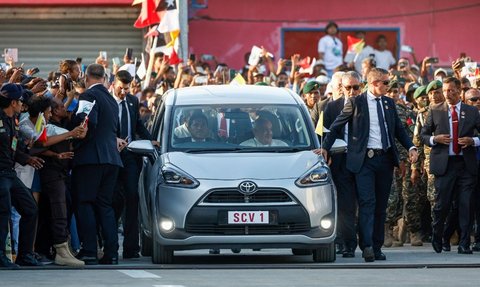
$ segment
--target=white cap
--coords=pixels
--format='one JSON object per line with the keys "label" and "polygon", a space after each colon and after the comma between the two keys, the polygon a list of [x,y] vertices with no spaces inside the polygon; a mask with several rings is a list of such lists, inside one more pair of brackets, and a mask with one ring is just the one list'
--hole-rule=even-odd
{"label": "white cap", "polygon": [[319,75],[321,76],[316,77],[316,80],[319,84],[324,85],[328,84],[330,80],[327,76],[323,75]]}
{"label": "white cap", "polygon": [[442,68],[439,68],[435,70],[434,75],[435,76],[437,76],[438,73],[443,72],[447,77],[448,75],[448,74],[446,70]]}

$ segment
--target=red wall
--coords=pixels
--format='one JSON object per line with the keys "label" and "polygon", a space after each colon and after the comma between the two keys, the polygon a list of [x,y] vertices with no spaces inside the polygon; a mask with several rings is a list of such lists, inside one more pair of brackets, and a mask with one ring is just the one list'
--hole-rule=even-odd
{"label": "red wall", "polygon": [[89,6],[102,5],[117,6],[122,6],[131,5],[133,2],[133,0],[0,0],[0,6]]}
{"label": "red wall", "polygon": [[[252,45],[264,46],[278,57],[281,52],[281,28],[324,28],[328,20],[335,19],[341,28],[399,28],[400,43],[413,46],[419,61],[426,56],[440,57],[440,65],[449,65],[462,51],[480,62],[480,38],[477,30],[479,26],[480,4],[479,0],[428,0],[406,1],[391,0],[345,1],[303,0],[299,1],[281,0],[208,0],[208,8],[190,12],[192,17],[189,24],[189,41],[190,51],[197,54],[206,53],[216,55],[220,61],[229,63],[232,67],[239,68],[243,66],[243,55],[250,50]],[[318,37],[313,36],[306,50],[316,50]],[[389,43],[397,40],[389,38]]]}

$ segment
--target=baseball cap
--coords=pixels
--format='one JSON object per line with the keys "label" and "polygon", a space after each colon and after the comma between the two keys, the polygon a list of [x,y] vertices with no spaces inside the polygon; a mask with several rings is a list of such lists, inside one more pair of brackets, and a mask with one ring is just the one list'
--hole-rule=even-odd
{"label": "baseball cap", "polygon": [[22,86],[18,84],[11,83],[7,83],[2,86],[0,90],[3,96],[11,100],[18,100],[22,101],[24,100],[23,95],[24,90]]}
{"label": "baseball cap", "polygon": [[428,85],[426,89],[426,90],[427,95],[430,91],[435,90],[441,88],[442,88],[442,82],[438,80],[433,80],[435,81],[431,81]]}
{"label": "baseball cap", "polygon": [[448,76],[448,74],[446,70],[442,68],[439,68],[435,70],[434,75],[435,76],[437,76],[438,73],[442,73],[442,72],[446,75],[444,76]]}
{"label": "baseball cap", "polygon": [[319,83],[321,85],[325,85],[329,83],[329,79],[328,77],[324,75],[319,75],[321,76],[316,77],[315,81]]}

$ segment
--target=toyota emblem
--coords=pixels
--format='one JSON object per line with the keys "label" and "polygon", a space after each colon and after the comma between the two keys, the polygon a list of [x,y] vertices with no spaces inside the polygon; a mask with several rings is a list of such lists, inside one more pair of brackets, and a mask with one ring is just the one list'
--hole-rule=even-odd
{"label": "toyota emblem", "polygon": [[238,189],[242,194],[249,195],[255,193],[257,190],[257,186],[254,182],[250,181],[244,181],[239,184]]}

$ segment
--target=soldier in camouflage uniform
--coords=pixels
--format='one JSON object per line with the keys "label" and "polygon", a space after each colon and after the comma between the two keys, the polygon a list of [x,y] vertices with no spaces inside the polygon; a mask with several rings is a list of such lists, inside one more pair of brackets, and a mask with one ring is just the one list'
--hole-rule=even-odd
{"label": "soldier in camouflage uniform", "polygon": [[[403,195],[405,190],[414,188],[411,186],[410,179],[411,173],[410,164],[408,164],[408,152],[402,148],[397,140],[395,143],[399,152],[399,158],[400,166],[394,170],[394,182],[390,194],[388,203],[386,223],[385,229],[386,235],[385,246],[389,247],[391,240],[391,229],[397,220],[402,217],[404,203],[403,202]],[[404,102],[399,97],[399,87],[398,82],[394,80],[389,84],[389,88],[387,91],[387,96],[391,97],[395,102],[398,115],[408,135],[411,137],[413,136],[414,120],[415,116],[410,108],[406,106]]]}
{"label": "soldier in camouflage uniform", "polygon": [[411,246],[423,246],[421,231],[423,206],[422,203],[425,202],[426,194],[427,174],[429,173],[425,171],[426,160],[429,160],[430,147],[426,146],[424,147],[420,139],[420,134],[428,112],[428,97],[426,93],[426,86],[421,86],[416,89],[413,97],[416,103],[417,109],[417,114],[413,137],[413,141],[419,153],[419,159],[417,163],[411,164],[411,177],[406,179],[407,186],[404,190],[405,208],[405,222],[410,233]]}

